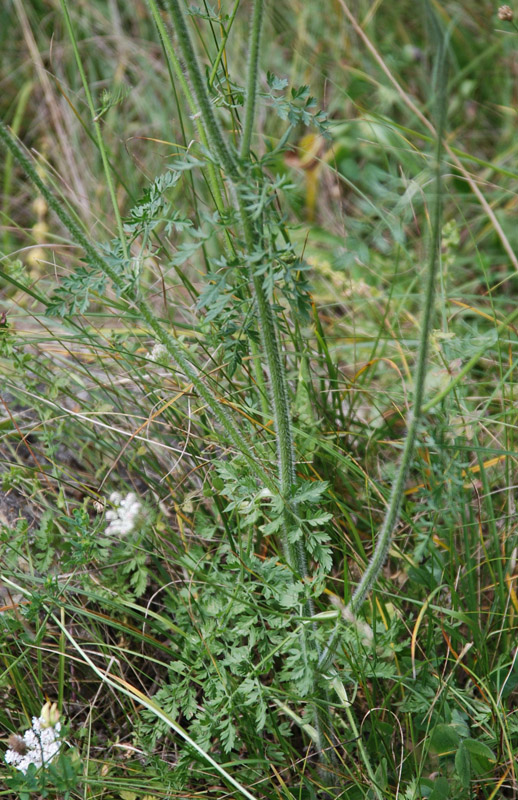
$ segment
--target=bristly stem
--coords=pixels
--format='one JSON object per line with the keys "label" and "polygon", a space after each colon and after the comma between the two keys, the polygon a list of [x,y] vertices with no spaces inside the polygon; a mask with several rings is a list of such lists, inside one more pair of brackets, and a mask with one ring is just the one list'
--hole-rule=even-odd
{"label": "bristly stem", "polygon": [[[412,463],[418,430],[423,414],[423,404],[430,334],[432,324],[436,282],[440,259],[442,213],[442,176],[441,161],[445,123],[446,104],[445,93],[447,65],[444,38],[439,40],[434,83],[437,89],[436,101],[438,118],[435,174],[430,251],[427,268],[420,336],[414,379],[414,391],[413,406],[407,422],[407,433],[397,474],[391,489],[388,505],[374,551],[362,577],[352,596],[349,607],[353,615],[357,613],[378,579],[389,552],[393,534],[398,521],[407,477]],[[338,622],[319,660],[319,668],[323,671],[331,661],[338,638],[341,626]]]}
{"label": "bristly stem", "polygon": [[[272,390],[276,430],[280,492],[286,502],[290,497],[296,480],[294,446],[287,384],[284,365],[278,339],[276,322],[260,276],[251,275],[261,328],[261,339],[267,362]],[[254,0],[249,40],[249,52],[247,70],[247,84],[245,106],[245,119],[240,149],[240,156],[243,161],[248,160],[255,115],[258,79],[259,56],[264,10],[264,0]],[[289,542],[289,531],[291,527],[291,514],[286,504],[284,515],[284,550],[291,564],[297,569],[301,577],[306,577],[308,573],[304,542],[299,539],[294,548]],[[245,238],[245,243],[249,252],[253,252],[259,243],[256,230],[251,222],[238,188],[238,202]],[[313,614],[312,602],[308,602],[307,613]]]}
{"label": "bristly stem", "polygon": [[[295,480],[295,466],[287,386],[274,317],[260,276],[254,275],[251,267],[251,279],[259,317],[261,338],[272,390],[273,407],[279,464],[279,490],[286,503],[286,521],[283,548],[289,564],[303,577],[308,574],[303,543],[294,548],[287,538],[289,514],[288,507]],[[167,0],[180,48],[199,110],[210,144],[234,190],[236,206],[239,212],[247,251],[252,254],[260,243],[260,236],[247,210],[243,194],[247,186],[237,161],[224,139],[213,109],[186,23],[183,10],[178,0]],[[258,49],[260,38],[263,0],[257,2],[261,9],[254,8],[254,44],[249,57],[249,72],[253,74],[248,79],[247,119],[248,139],[251,134],[254,119],[258,58]]]}
{"label": "bristly stem", "polygon": [[[264,353],[271,387],[278,460],[278,490],[284,502],[282,547],[288,564],[302,579],[308,576],[307,563],[304,543],[301,539],[294,545],[289,542],[289,533],[293,526],[293,507],[291,500],[296,478],[292,428],[287,384],[283,360],[278,338],[276,321],[261,276],[255,274],[251,265],[249,272],[258,313],[262,348]],[[262,245],[262,232],[251,218],[246,206],[245,194],[249,186],[244,164],[239,163],[225,141],[215,115],[186,23],[182,7],[178,0],[168,0],[178,42],[209,141],[232,188],[236,207],[239,212],[246,250],[251,255]],[[254,120],[257,89],[259,49],[264,0],[255,0],[250,41],[247,86],[246,115],[241,151],[243,162],[247,159]],[[321,714],[317,706],[315,720],[319,741],[319,750],[322,758],[322,728],[324,724],[332,731],[331,721],[328,714]],[[309,598],[305,605],[305,612],[308,617],[313,616],[313,603]],[[306,650],[305,638],[301,645]]]}
{"label": "bristly stem", "polygon": [[[442,175],[441,164],[442,142],[444,130],[445,103],[443,97],[445,78],[444,74],[439,77],[439,88],[440,96],[438,102],[439,121],[437,139],[433,213],[429,260],[427,270],[418,354],[414,380],[413,408],[410,414],[407,426],[407,434],[397,475],[392,487],[388,507],[373,555],[351,599],[351,610],[356,613],[373,587],[386,560],[392,539],[392,535],[398,520],[407,476],[412,462],[416,438],[421,419],[427,366],[427,361],[435,295],[435,287],[440,257],[442,210]],[[438,69],[445,70],[443,46],[442,42],[438,56]]]}
{"label": "bristly stem", "polygon": [[[288,395],[284,367],[280,350],[274,317],[260,276],[252,275],[252,282],[260,323],[261,342],[268,366],[269,380],[271,385],[277,444],[279,489],[281,495],[285,501],[285,517],[283,547],[288,562],[303,578],[308,574],[304,556],[302,560],[288,540],[290,515],[287,508],[295,481],[295,469],[292,430]],[[251,253],[257,246],[255,230],[251,224],[242,200],[238,200],[246,246]]]}
{"label": "bristly stem", "polygon": [[[261,342],[266,356],[272,390],[276,433],[280,492],[285,501],[283,516],[283,547],[286,559],[297,569],[301,577],[307,577],[308,571],[304,541],[299,539],[294,548],[289,539],[289,533],[292,526],[292,509],[288,505],[296,480],[293,436],[286,376],[281,350],[279,346],[276,322],[260,276],[252,275],[252,282],[261,325]],[[251,138],[254,125],[258,80],[259,56],[265,0],[254,0],[252,19],[250,30],[245,109],[245,118],[240,149],[240,157],[243,162],[249,159]],[[332,721],[328,712],[317,704],[313,707],[317,748],[321,764],[326,760],[323,748],[323,731],[328,730],[332,740],[334,736]],[[238,202],[247,249],[252,252],[260,242],[238,189]],[[311,618],[315,612],[312,599],[308,597],[304,612]],[[301,645],[307,659],[306,637],[302,633]],[[321,655],[317,644],[317,656]]]}
{"label": "bristly stem", "polygon": [[240,148],[240,156],[243,160],[248,158],[249,154],[254,121],[257,93],[259,57],[261,36],[264,4],[264,0],[254,0],[252,20],[250,28],[247,83],[245,105],[245,117]]}
{"label": "bristly stem", "polygon": [[202,118],[209,140],[220,161],[221,166],[227,175],[233,182],[237,182],[239,178],[239,172],[237,162],[234,155],[227,146],[218,122],[214,114],[203,76],[198,64],[195,52],[180,3],[176,0],[168,0],[168,5],[192,87],[197,103],[199,112]]}

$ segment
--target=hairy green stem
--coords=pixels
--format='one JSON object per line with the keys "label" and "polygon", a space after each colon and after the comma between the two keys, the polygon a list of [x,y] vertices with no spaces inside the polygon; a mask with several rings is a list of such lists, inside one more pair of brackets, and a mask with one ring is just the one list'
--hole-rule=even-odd
{"label": "hairy green stem", "polygon": [[[285,501],[289,501],[295,479],[294,451],[287,389],[283,363],[280,351],[275,322],[270,304],[266,295],[261,276],[252,275],[252,282],[260,323],[261,342],[268,366],[269,379],[272,391],[273,410],[275,421],[278,463],[279,491]],[[288,534],[290,515],[285,504],[285,534],[283,540],[283,547],[287,561],[294,568],[298,568],[299,573],[303,578],[307,573],[306,563],[301,563],[295,554],[294,547],[288,542]],[[238,199],[246,246],[250,253],[256,248],[255,232],[250,222],[242,201]]]}
{"label": "hairy green stem", "polygon": [[[199,117],[197,105],[184,74],[165,25],[162,19],[156,0],[147,0],[149,8],[160,37],[171,68],[179,82],[183,93],[185,97],[203,147],[208,148],[208,142],[202,122]],[[209,186],[217,208],[221,212],[224,207],[220,176],[213,163],[209,162],[207,166]]]}
{"label": "hairy green stem", "polygon": [[[286,502],[289,498],[296,480],[294,447],[286,376],[277,334],[277,326],[260,276],[251,275],[260,322],[261,339],[267,362],[272,390],[277,442],[280,492]],[[264,0],[254,0],[254,4],[249,41],[245,119],[240,151],[240,156],[244,160],[249,157],[250,143],[254,122],[257,91],[259,55],[264,7]],[[292,514],[285,504],[284,517],[284,549],[290,563],[296,566],[300,575],[305,578],[308,574],[306,554],[303,540],[299,539],[294,548],[289,541],[289,531],[292,526]],[[238,201],[247,252],[253,252],[257,244],[257,235],[246,209],[243,199],[238,196]],[[313,615],[313,605],[309,600],[306,610],[307,614]]]}
{"label": "hairy green stem", "polygon": [[[407,433],[399,466],[396,477],[392,485],[387,508],[374,550],[363,575],[352,596],[349,608],[354,617],[378,579],[387,558],[391,544],[393,533],[398,522],[406,481],[412,462],[418,430],[423,414],[423,404],[430,333],[432,324],[436,282],[440,258],[442,212],[442,180],[441,159],[445,121],[446,58],[444,52],[444,43],[441,39],[436,65],[438,90],[438,117],[436,159],[430,252],[427,268],[420,336],[416,366],[414,376],[414,391],[413,406],[407,422]],[[330,662],[338,639],[341,626],[338,621],[319,660],[319,669],[324,670]]]}
{"label": "hairy green stem", "polygon": [[197,103],[199,112],[202,118],[208,137],[224,171],[233,182],[237,182],[239,178],[239,169],[234,155],[227,146],[212,107],[203,76],[199,67],[193,44],[187,26],[182,8],[178,0],[168,0],[167,4],[172,18],[187,71]]}
{"label": "hairy green stem", "polygon": [[[287,561],[297,568],[300,576],[304,578],[308,575],[306,553],[303,539],[298,540],[294,548],[289,539],[290,530],[293,526],[293,508],[288,505],[296,479],[294,446],[285,369],[278,340],[277,329],[271,306],[266,295],[262,278],[252,274],[252,281],[260,322],[261,341],[268,365],[270,382],[272,389],[276,432],[280,494],[284,498],[283,521],[283,547]],[[255,0],[250,30],[245,113],[245,119],[239,155],[243,161],[249,158],[250,145],[254,122],[257,92],[259,57],[264,5],[264,0]],[[325,760],[323,731],[327,729],[334,740],[333,726],[329,713],[316,703],[314,707],[315,737],[321,765]],[[257,244],[257,235],[238,190],[238,202],[247,250],[253,252]],[[308,598],[304,611],[310,618],[314,615],[313,599]],[[308,658],[305,632],[301,636],[301,645],[306,659]],[[318,648],[317,655],[321,656]]]}
{"label": "hairy green stem", "polygon": [[261,35],[264,4],[264,0],[254,0],[253,14],[250,29],[248,66],[244,124],[240,148],[240,157],[245,160],[249,154],[255,114],[258,78],[258,70]]}
{"label": "hairy green stem", "polygon": [[[283,501],[283,530],[282,545],[287,563],[304,579],[308,576],[305,548],[303,540],[299,540],[295,546],[289,542],[289,530],[294,527],[291,497],[295,482],[295,461],[287,385],[283,361],[278,339],[276,322],[263,283],[262,277],[254,274],[251,266],[249,271],[259,319],[261,342],[266,361],[272,393],[278,460],[279,491]],[[232,187],[236,207],[239,212],[246,250],[251,255],[261,243],[261,235],[246,208],[245,192],[248,188],[247,179],[224,139],[214,113],[187,26],[182,8],[178,0],[167,0],[173,21],[179,45],[198,106],[210,143]],[[244,160],[248,156],[249,144],[254,121],[258,68],[259,47],[263,12],[263,0],[256,0],[254,6],[248,66],[246,119],[241,151]],[[332,732],[331,719],[316,706],[315,711],[315,721],[319,742],[319,751],[322,758],[322,729],[325,725]],[[310,618],[314,612],[312,600],[308,599],[305,605],[305,612]],[[301,644],[307,657],[305,636]]]}
{"label": "hairy green stem", "polygon": [[[307,574],[306,560],[303,542],[295,548],[288,542],[287,533],[289,513],[288,506],[295,479],[295,467],[287,387],[282,358],[278,341],[275,320],[260,277],[250,274],[260,322],[261,339],[266,360],[272,391],[279,466],[279,490],[286,503],[286,521],[283,547],[288,563],[304,578]],[[252,253],[257,249],[258,237],[255,226],[248,213],[243,195],[246,184],[233,154],[226,144],[215,116],[179,0],[168,0],[168,4],[183,58],[209,141],[234,190],[236,205],[239,211],[247,252]],[[254,119],[259,41],[261,28],[263,0],[259,0],[254,8],[253,39],[249,60],[249,73],[247,99],[247,139],[251,134]]]}
{"label": "hairy green stem", "polygon": [[[388,506],[375,549],[365,571],[352,597],[350,605],[353,614],[357,612],[376,582],[386,560],[392,539],[392,535],[398,520],[407,476],[412,462],[416,438],[422,415],[430,332],[432,323],[436,281],[440,257],[442,210],[442,178],[441,163],[442,141],[444,126],[444,101],[439,108],[440,120],[438,130],[434,192],[433,217],[429,258],[426,279],[419,346],[414,379],[414,390],[413,407],[407,423],[407,434],[397,475],[392,487]],[[445,57],[441,53],[438,59]]]}

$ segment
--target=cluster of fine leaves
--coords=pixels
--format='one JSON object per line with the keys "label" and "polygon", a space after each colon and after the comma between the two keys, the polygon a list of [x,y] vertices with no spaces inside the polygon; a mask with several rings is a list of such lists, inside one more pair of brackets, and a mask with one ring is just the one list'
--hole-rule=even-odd
{"label": "cluster of fine leaves", "polygon": [[[177,626],[191,632],[175,644],[168,682],[158,690],[155,700],[176,719],[180,719],[193,738],[205,748],[218,740],[224,753],[239,749],[239,730],[251,723],[258,732],[264,732],[266,748],[271,748],[271,758],[277,757],[275,735],[277,722],[271,716],[269,708],[273,700],[289,690],[304,701],[312,686],[315,647],[304,649],[300,633],[303,622],[293,615],[293,611],[302,613],[304,586],[275,558],[262,559],[253,553],[234,553],[228,545],[222,544],[209,560],[196,547],[182,560],[186,568],[197,564],[193,580],[167,601],[166,606]],[[150,748],[169,729],[148,712],[143,711],[140,733]],[[289,728],[283,724],[283,735],[289,736]]]}

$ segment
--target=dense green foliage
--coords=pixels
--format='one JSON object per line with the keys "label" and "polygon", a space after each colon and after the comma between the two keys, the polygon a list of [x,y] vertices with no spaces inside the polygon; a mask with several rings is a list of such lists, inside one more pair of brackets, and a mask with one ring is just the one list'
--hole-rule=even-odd
{"label": "dense green foliage", "polygon": [[332,0],[324,9],[314,2],[230,0],[196,6],[176,0],[7,1],[0,10],[1,122],[0,398],[0,596],[1,721],[7,751],[50,701],[61,711],[63,745],[52,762],[26,771],[1,763],[0,796],[127,800],[183,797],[448,799],[514,797],[517,791],[516,650],[516,480],[514,376],[516,255],[514,137],[517,27],[487,3]]}

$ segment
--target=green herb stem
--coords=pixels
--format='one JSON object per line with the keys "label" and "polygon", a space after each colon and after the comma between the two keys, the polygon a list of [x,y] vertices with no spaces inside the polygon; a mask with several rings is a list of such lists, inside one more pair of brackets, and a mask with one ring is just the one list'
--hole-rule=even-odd
{"label": "green herb stem", "polygon": [[264,0],[254,0],[252,19],[250,28],[249,45],[249,51],[245,108],[245,117],[240,149],[240,155],[243,160],[248,158],[249,154],[255,114],[257,92],[259,56],[264,5]]}
{"label": "green herb stem", "polygon": [[[430,250],[426,278],[419,345],[414,380],[414,390],[413,407],[407,423],[407,433],[398,471],[391,490],[388,506],[375,549],[366,569],[351,599],[351,607],[353,614],[357,612],[378,579],[388,554],[394,530],[398,520],[406,481],[413,458],[418,429],[421,422],[430,334],[432,322],[435,296],[435,288],[440,259],[442,212],[442,180],[441,159],[444,128],[445,104],[443,96],[439,100],[439,120],[437,140],[433,211]],[[439,68],[445,68],[444,61],[445,57],[441,47],[438,57]],[[442,95],[446,79],[443,74],[439,89]]]}
{"label": "green herb stem", "polygon": [[207,135],[215,153],[219,158],[221,166],[229,178],[235,183],[239,180],[239,172],[236,160],[224,140],[220,127],[213,110],[202,73],[199,67],[193,44],[187,26],[182,8],[178,0],[168,0],[168,5],[180,47],[198,107],[198,111],[202,118]]}
{"label": "green herb stem", "polygon": [[[398,522],[406,481],[412,462],[418,430],[423,414],[423,404],[430,334],[432,324],[437,274],[440,262],[441,229],[442,219],[442,180],[441,159],[445,120],[446,58],[444,52],[444,43],[441,39],[437,60],[438,116],[436,158],[430,251],[426,274],[420,335],[414,379],[414,391],[413,406],[407,422],[407,433],[399,466],[396,477],[392,485],[387,508],[374,550],[363,575],[353,594],[350,603],[350,609],[353,615],[357,613],[378,579],[390,549],[393,533]],[[340,622],[335,627],[319,660],[319,667],[322,671],[331,661],[341,628]]]}
{"label": "green herb stem", "polygon": [[[288,542],[289,516],[288,506],[295,480],[295,473],[293,443],[287,386],[282,358],[280,351],[275,321],[261,278],[250,271],[252,284],[260,323],[261,340],[266,360],[272,392],[279,465],[279,490],[286,504],[283,549],[288,562],[304,578],[307,574],[306,558],[303,543],[299,542],[295,548]],[[235,201],[240,214],[246,248],[250,254],[256,250],[259,238],[255,226],[248,213],[243,195],[246,186],[234,156],[225,142],[212,108],[203,77],[186,23],[182,8],[178,0],[167,0],[178,41],[204,126],[213,149],[234,189]],[[250,137],[254,119],[259,47],[263,7],[263,0],[254,5],[247,85],[247,107],[244,142]]]}

